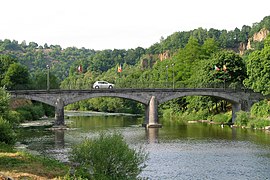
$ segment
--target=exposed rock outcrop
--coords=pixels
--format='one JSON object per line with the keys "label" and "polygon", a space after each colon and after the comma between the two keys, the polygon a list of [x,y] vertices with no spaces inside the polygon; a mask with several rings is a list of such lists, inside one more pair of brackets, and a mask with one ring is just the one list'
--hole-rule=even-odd
{"label": "exposed rock outcrop", "polygon": [[240,54],[243,55],[245,51],[246,50],[253,49],[251,42],[260,42],[264,40],[268,35],[269,34],[269,30],[264,28],[262,29],[258,32],[254,34],[250,39],[249,37],[247,44],[243,43],[240,43],[239,47],[238,49]]}
{"label": "exposed rock outcrop", "polygon": [[166,51],[158,55],[159,60],[162,61],[166,59],[169,59],[170,57],[170,55],[169,50],[166,50]]}
{"label": "exposed rock outcrop", "polygon": [[256,32],[253,36],[253,41],[257,41],[260,42],[264,40],[267,36],[269,34],[269,30],[264,28],[262,29],[257,33]]}

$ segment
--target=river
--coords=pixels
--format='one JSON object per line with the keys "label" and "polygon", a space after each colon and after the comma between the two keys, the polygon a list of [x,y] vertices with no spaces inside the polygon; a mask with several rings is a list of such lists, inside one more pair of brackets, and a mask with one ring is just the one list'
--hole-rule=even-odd
{"label": "river", "polygon": [[233,179],[237,180],[242,179],[270,179],[270,133],[259,130],[253,130],[237,128],[232,128],[226,125],[223,129],[221,126],[202,123],[191,124],[185,125],[178,123],[167,121],[161,119],[162,128],[144,129],[141,125],[143,121],[142,117],[119,114],[79,113],[71,113],[66,113],[69,118],[65,120],[69,125],[71,129],[54,131],[48,129],[47,126],[28,126],[23,128],[18,144],[18,148],[23,148],[33,153],[41,154],[52,157],[64,162],[68,161],[68,153],[71,146],[79,142],[86,137],[96,137],[101,130],[110,131],[117,131],[122,133],[128,144],[133,148],[143,147],[149,154],[149,159],[147,162],[147,166],[142,173],[141,177],[152,179],[217,179],[222,180]]}

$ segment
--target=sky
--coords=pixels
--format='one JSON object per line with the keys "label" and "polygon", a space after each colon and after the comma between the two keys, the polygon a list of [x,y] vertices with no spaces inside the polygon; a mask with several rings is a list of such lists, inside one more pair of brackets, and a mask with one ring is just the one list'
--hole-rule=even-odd
{"label": "sky", "polygon": [[259,0],[255,1],[251,0],[41,0],[2,0],[0,12],[1,21],[0,30],[0,40],[8,39],[17,41],[20,43],[25,40],[27,43],[34,42],[42,46],[46,43],[49,45],[59,45],[63,48],[72,47],[100,50],[109,49],[134,49],[138,47],[148,48],[152,45],[160,41],[161,36],[165,38],[175,32],[188,31],[201,27],[205,29],[213,28],[218,29],[234,30],[236,27],[241,29],[243,25],[247,25],[252,26],[253,23],[259,22],[266,16],[270,15],[270,0]]}

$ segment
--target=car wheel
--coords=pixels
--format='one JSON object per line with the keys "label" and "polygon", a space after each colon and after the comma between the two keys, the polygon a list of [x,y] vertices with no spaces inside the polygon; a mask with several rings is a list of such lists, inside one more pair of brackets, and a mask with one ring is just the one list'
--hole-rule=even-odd
{"label": "car wheel", "polygon": [[95,86],[95,89],[99,89],[99,86]]}
{"label": "car wheel", "polygon": [[114,87],[110,85],[108,88],[111,89]]}

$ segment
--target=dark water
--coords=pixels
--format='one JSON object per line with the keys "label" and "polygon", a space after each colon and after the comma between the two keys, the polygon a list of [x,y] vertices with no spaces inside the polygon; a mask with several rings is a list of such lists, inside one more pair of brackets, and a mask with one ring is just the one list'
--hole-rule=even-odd
{"label": "dark water", "polygon": [[144,119],[139,117],[125,116],[121,115],[115,116],[99,116],[95,115],[90,117],[84,116],[69,117],[68,121],[72,129],[64,131],[54,131],[48,130],[43,127],[28,128],[24,128],[23,133],[23,138],[19,140],[21,144],[34,153],[42,154],[56,158],[62,161],[68,161],[68,152],[71,146],[79,142],[86,137],[96,137],[101,130],[121,132],[131,147],[135,148],[143,146],[149,155],[148,165],[141,175],[150,179],[233,179],[237,180],[242,179],[270,179],[270,134],[259,130],[255,131],[237,128],[226,127],[222,128],[218,125],[200,124],[193,124],[183,125],[175,123],[161,122],[164,126],[159,129],[146,129],[140,126]]}

